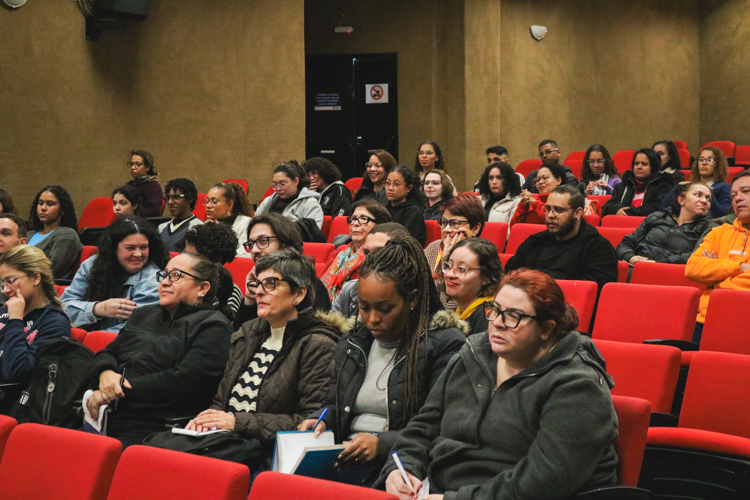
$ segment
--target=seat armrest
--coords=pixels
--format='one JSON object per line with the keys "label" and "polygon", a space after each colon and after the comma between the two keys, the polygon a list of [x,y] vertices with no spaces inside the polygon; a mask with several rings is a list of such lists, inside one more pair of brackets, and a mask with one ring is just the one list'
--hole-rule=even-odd
{"label": "seat armrest", "polygon": [[677,427],[678,421],[678,417],[668,413],[652,412],[650,418],[649,427]]}
{"label": "seat armrest", "polygon": [[675,339],[650,339],[642,341],[644,344],[655,345],[662,345],[676,347],[683,351],[699,351],[699,345],[690,341],[687,341]]}

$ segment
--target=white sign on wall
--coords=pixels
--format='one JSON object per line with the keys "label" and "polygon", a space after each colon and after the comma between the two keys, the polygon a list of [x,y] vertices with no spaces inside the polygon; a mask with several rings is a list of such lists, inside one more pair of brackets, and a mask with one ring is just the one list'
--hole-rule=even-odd
{"label": "white sign on wall", "polygon": [[389,103],[388,84],[366,84],[366,104]]}

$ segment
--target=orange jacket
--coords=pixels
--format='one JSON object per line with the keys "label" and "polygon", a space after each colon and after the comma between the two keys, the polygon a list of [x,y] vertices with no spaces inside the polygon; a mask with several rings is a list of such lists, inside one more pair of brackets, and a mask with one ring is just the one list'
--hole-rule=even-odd
{"label": "orange jacket", "polygon": [[543,208],[546,204],[549,193],[545,194],[533,194],[536,199],[531,205],[527,205],[520,202],[510,223],[511,226],[517,223],[542,224],[546,224],[546,217],[543,211]]}
{"label": "orange jacket", "polygon": [[[700,323],[704,323],[710,295],[714,289],[731,289],[750,290],[750,271],[740,272],[740,263],[750,264],[750,247],[748,247],[748,237],[750,233],[737,218],[733,225],[725,224],[712,230],[689,259],[686,266],[686,277],[692,280],[707,286],[700,300],[699,311],[696,321]],[[706,250],[716,252],[718,259],[705,258],[701,255]]]}

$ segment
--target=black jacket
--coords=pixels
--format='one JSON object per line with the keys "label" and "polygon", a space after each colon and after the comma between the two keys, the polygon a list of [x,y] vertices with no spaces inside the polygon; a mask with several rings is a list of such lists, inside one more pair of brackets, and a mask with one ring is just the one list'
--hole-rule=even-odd
{"label": "black jacket", "polygon": [[679,264],[685,264],[692,253],[698,240],[711,222],[710,218],[704,217],[692,222],[680,226],[671,214],[670,210],[651,213],[633,233],[625,236],[616,249],[619,260],[628,261],[635,255],[646,257],[657,262]]}
{"label": "black jacket", "polygon": [[[618,272],[617,261],[617,255],[611,243],[582,218],[578,234],[574,237],[568,250],[562,257],[563,267],[568,270],[564,273],[556,272],[549,274],[556,279],[596,281],[600,290],[605,283],[617,281]],[[557,241],[547,230],[530,236],[520,246],[514,256],[510,258],[506,265],[505,270],[510,271],[522,268],[530,268],[549,273],[549,270],[538,267],[537,262],[547,247]]]}
{"label": "black jacket", "polygon": [[603,215],[614,215],[621,208],[625,208],[625,212],[630,216],[646,216],[658,210],[661,202],[669,193],[674,185],[674,177],[670,174],[661,172],[657,172],[650,177],[647,181],[645,193],[640,207],[635,208],[631,207],[635,191],[635,176],[631,169],[623,173],[622,178],[622,182],[616,185],[611,197],[602,208]]}
{"label": "black jacket", "polygon": [[427,236],[426,226],[424,220],[423,212],[425,207],[420,201],[414,198],[408,198],[398,205],[394,206],[389,202],[386,207],[392,218],[392,222],[396,222],[404,226],[409,232],[420,244],[424,246]]}
{"label": "black jacket", "polygon": [[439,221],[442,217],[442,209],[445,204],[447,200],[443,200],[433,205],[426,207],[423,213],[424,220],[434,220]]}
{"label": "black jacket", "polygon": [[320,204],[323,210],[324,215],[333,216],[331,217],[349,215],[351,211],[352,197],[350,190],[340,181],[336,181],[328,186],[320,195]]}
{"label": "black jacket", "polygon": [[[337,442],[341,442],[349,436],[353,416],[351,412],[366,375],[368,355],[374,339],[368,330],[363,326],[359,330],[344,337],[338,343],[334,357],[335,369],[323,407],[327,407],[328,411],[324,419],[327,429],[333,430],[336,435]],[[453,355],[458,352],[465,342],[464,324],[452,312],[440,311],[433,317],[427,337],[427,342],[421,342],[419,346],[418,376],[419,384],[419,407],[423,404],[430,390]],[[387,399],[389,403],[389,430],[378,434],[378,458],[381,463],[385,461],[400,430],[407,424],[404,413],[406,372],[403,356],[398,358],[388,380]],[[321,409],[309,418],[317,418],[323,410]]]}

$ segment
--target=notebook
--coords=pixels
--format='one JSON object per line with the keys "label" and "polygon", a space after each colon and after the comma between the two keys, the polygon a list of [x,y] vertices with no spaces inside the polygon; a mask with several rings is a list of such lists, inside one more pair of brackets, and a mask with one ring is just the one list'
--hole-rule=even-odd
{"label": "notebook", "polygon": [[317,439],[312,431],[283,431],[277,433],[273,462],[273,470],[281,473],[305,475],[309,477],[328,478],[333,472],[332,466],[340,452],[345,449],[346,445],[336,445],[332,430],[324,431]]}

